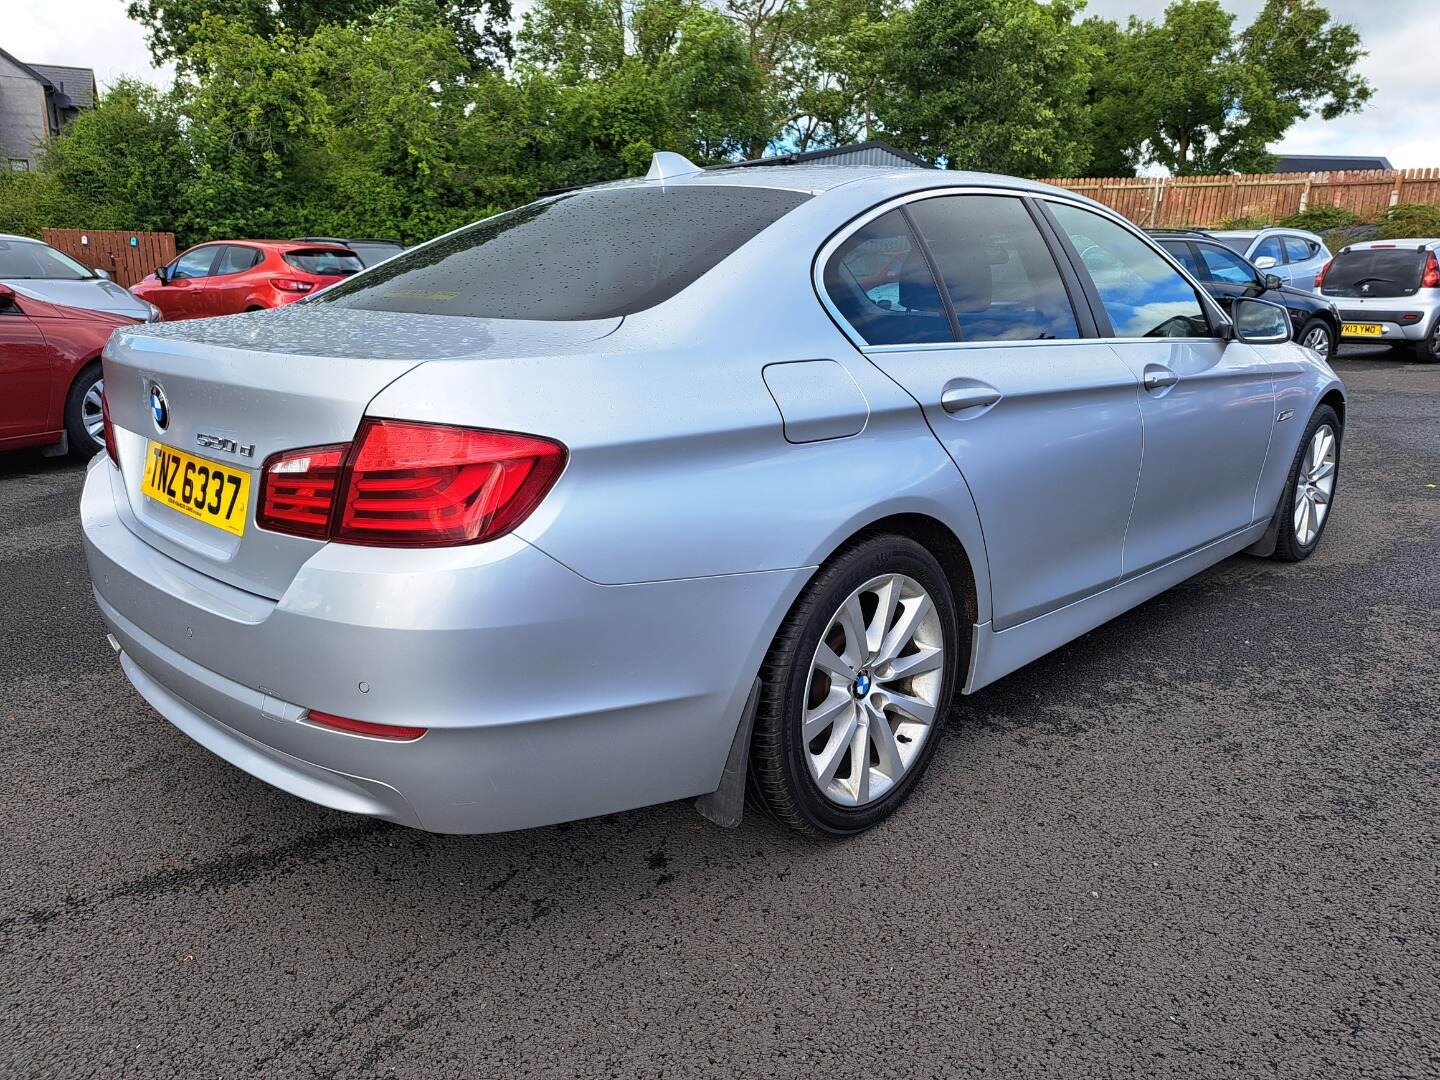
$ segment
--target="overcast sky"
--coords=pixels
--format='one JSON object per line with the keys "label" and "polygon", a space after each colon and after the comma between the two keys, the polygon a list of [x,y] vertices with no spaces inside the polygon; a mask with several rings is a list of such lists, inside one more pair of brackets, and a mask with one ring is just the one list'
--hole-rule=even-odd
{"label": "overcast sky", "polygon": [[[1397,168],[1440,166],[1440,0],[1329,0],[1328,6],[1334,17],[1356,25],[1369,52],[1361,68],[1377,90],[1367,110],[1329,123],[1314,118],[1295,127],[1277,149],[1294,153],[1366,154],[1387,156]],[[94,67],[102,86],[123,75],[134,75],[164,84],[171,74],[151,67],[140,26],[126,19],[124,0],[8,0],[0,45],[23,61]],[[1088,13],[1124,20],[1129,15],[1158,18],[1167,0],[1089,0]],[[1261,5],[1261,0],[1223,0],[1244,26]]]}

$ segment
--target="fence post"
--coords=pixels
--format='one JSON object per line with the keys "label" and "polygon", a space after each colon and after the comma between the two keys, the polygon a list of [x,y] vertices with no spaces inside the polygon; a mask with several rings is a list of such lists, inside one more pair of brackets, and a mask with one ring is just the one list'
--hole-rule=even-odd
{"label": "fence post", "polygon": [[1403,174],[1397,171],[1394,175],[1394,182],[1389,200],[1389,205],[1393,207],[1401,202],[1401,195],[1403,187]]}
{"label": "fence post", "polygon": [[1308,209],[1309,199],[1313,174],[1307,174],[1301,190],[1299,201],[1299,212],[1303,213]]}

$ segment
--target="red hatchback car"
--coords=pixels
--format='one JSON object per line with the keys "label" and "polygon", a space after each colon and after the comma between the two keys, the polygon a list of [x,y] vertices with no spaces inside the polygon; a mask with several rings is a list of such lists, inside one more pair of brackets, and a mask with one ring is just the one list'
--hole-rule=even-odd
{"label": "red hatchback car", "polygon": [[159,307],[167,321],[227,315],[282,306],[361,270],[364,264],[352,251],[340,245],[275,241],[246,241],[214,241],[190,248],[131,288],[132,294]]}
{"label": "red hatchback car", "polygon": [[104,446],[103,411],[100,354],[114,329],[139,322],[123,315],[82,309],[24,296],[5,285],[0,285],[0,451],[36,445],[66,446],[80,455],[91,456]]}

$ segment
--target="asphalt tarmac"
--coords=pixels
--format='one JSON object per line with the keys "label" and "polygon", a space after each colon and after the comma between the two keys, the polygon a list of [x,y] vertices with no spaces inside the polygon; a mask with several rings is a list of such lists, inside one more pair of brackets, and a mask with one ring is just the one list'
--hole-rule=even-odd
{"label": "asphalt tarmac", "polygon": [[0,456],[0,1077],[922,1077],[1440,1077],[1440,366],[1409,365],[1381,351],[1337,363],[1353,395],[1334,518],[1316,556],[1297,566],[1237,556],[961,703],[917,795],[891,823],[845,844],[807,842],[752,814],[733,832],[714,828],[683,802],[554,828],[488,837],[435,837],[322,809],[273,790],[209,754],[152,713],[122,677],[91,600],[75,514],[82,467],[26,453]]}

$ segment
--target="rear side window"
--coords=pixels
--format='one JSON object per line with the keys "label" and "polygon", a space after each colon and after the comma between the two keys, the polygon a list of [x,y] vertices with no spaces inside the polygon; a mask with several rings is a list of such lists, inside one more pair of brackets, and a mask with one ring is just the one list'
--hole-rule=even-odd
{"label": "rear side window", "polygon": [[1165,241],[1161,240],[1159,245],[1180,263],[1189,272],[1201,280],[1206,280],[1208,276],[1205,268],[1198,263],[1193,249],[1189,243],[1181,241]]}
{"label": "rear side window", "polygon": [[1050,209],[1062,230],[1066,233],[1094,283],[1117,338],[1172,337],[1211,337],[1207,316],[1193,287],[1167,262],[1133,233],[1101,215],[1063,203],[1052,203]]}
{"label": "rear side window", "polygon": [[352,253],[323,250],[304,251],[304,250],[285,252],[282,257],[287,264],[305,273],[326,276],[347,276],[363,269],[363,265],[358,257]]}
{"label": "rear side window", "polygon": [[1073,339],[1080,337],[1075,315],[1057,267],[1032,217],[1017,197],[958,195],[927,199],[910,204],[908,208],[920,234],[927,245],[951,302],[961,341],[1011,341]]}
{"label": "rear side window", "polygon": [[1315,255],[1315,245],[1299,237],[1288,236],[1283,239],[1283,243],[1288,261],[1292,263],[1304,262]]}
{"label": "rear side window", "polygon": [[1248,286],[1256,284],[1255,274],[1250,265],[1236,254],[1218,245],[1200,244],[1198,248],[1206,265],[1204,270],[1200,276],[1202,280],[1237,285]]}
{"label": "rear side window", "polygon": [[507,212],[411,250],[359,277],[317,294],[312,302],[375,310],[527,320],[589,320],[633,314],[667,300],[810,196],[800,192],[699,184],[673,187],[647,186],[584,190]]}
{"label": "rear side window", "polygon": [[871,345],[947,342],[953,340],[950,324],[929,264],[901,210],[886,212],[850,235],[831,257],[823,274],[827,294],[850,325]]}
{"label": "rear side window", "polygon": [[249,248],[236,245],[231,245],[224,248],[214,271],[215,275],[220,276],[242,272],[251,268],[260,262],[262,254],[258,249]]}
{"label": "rear side window", "polygon": [[1342,252],[1334,257],[1322,286],[1322,292],[1327,295],[1384,297],[1409,295],[1418,290],[1429,253],[1414,249],[1370,248]]}
{"label": "rear side window", "polygon": [[1251,243],[1254,239],[1254,234],[1245,234],[1241,235],[1217,237],[1218,241],[1238,254],[1245,255]]}

